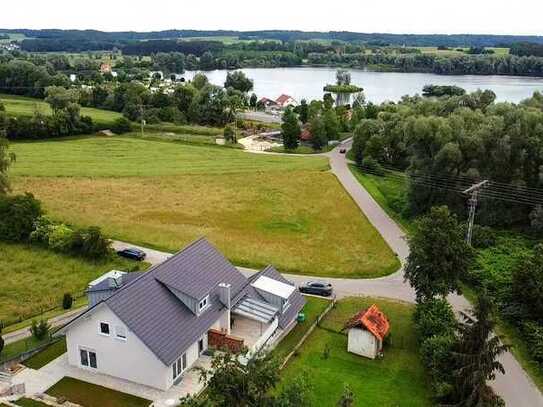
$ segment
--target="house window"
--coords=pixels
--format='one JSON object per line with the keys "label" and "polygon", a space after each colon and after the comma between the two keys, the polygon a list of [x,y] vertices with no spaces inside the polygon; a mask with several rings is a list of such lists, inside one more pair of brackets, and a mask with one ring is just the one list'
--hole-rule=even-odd
{"label": "house window", "polygon": [[183,355],[172,364],[172,372],[173,376],[172,377],[174,381],[176,379],[186,370],[187,366],[187,360],[186,353],[183,354]]}
{"label": "house window", "polygon": [[199,302],[199,309],[200,311],[204,309],[208,306],[208,302],[209,296],[207,296]]}
{"label": "house window", "polygon": [[86,350],[84,349],[80,349],[80,361],[82,366],[97,369],[97,357],[95,352]]}
{"label": "house window", "polygon": [[110,327],[108,323],[102,322],[100,324],[100,332],[101,334],[109,336],[110,334]]}
{"label": "house window", "polygon": [[126,340],[127,336],[126,335],[126,329],[122,326],[116,326],[116,338],[122,340]]}

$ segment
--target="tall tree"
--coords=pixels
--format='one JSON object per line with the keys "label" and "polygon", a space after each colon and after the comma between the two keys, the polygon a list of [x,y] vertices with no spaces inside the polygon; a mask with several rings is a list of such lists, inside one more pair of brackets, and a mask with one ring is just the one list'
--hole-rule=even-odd
{"label": "tall tree", "polygon": [[9,189],[9,184],[8,177],[7,173],[10,165],[15,159],[15,154],[8,151],[9,143],[5,135],[4,131],[0,128],[0,194],[5,194]]}
{"label": "tall tree", "polygon": [[225,82],[224,87],[227,88],[231,87],[244,93],[246,93],[252,90],[254,86],[253,81],[247,77],[243,71],[235,71],[227,73],[226,81]]}
{"label": "tall tree", "polygon": [[509,346],[502,344],[500,338],[492,333],[495,323],[492,317],[493,309],[492,301],[484,290],[478,297],[472,316],[466,313],[462,313],[464,322],[459,325],[459,339],[457,350],[452,353],[456,363],[454,389],[457,405],[466,407],[493,406],[505,406],[503,400],[487,385],[487,381],[494,379],[497,371],[505,373],[503,365],[497,360],[499,356],[508,350]]}
{"label": "tall tree", "polygon": [[282,133],[284,148],[288,150],[293,150],[297,148],[299,144],[299,137],[301,133],[301,129],[296,115],[289,106],[285,111],[282,118]]}
{"label": "tall tree", "polygon": [[415,290],[418,302],[423,302],[432,299],[436,296],[444,297],[453,292],[458,292],[460,288],[460,278],[466,274],[473,258],[473,252],[469,245],[465,242],[463,234],[456,217],[450,213],[447,207],[433,207],[429,214],[416,221],[414,230],[409,239],[410,252],[407,262],[404,276]]}
{"label": "tall tree", "polygon": [[310,129],[312,136],[311,141],[312,147],[316,150],[321,150],[325,146],[326,146],[328,141],[327,136],[326,127],[322,116],[319,115],[312,118],[310,122]]}
{"label": "tall tree", "polygon": [[306,100],[302,98],[300,105],[298,106],[299,114],[300,121],[304,124],[309,120],[309,107]]}

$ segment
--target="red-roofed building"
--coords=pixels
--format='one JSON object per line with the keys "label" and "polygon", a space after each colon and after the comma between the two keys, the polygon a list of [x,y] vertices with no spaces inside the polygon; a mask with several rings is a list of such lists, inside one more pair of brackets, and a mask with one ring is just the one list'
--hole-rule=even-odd
{"label": "red-roofed building", "polygon": [[386,315],[381,312],[375,304],[366,310],[361,311],[351,318],[345,325],[344,330],[348,330],[348,351],[353,353],[373,359],[382,352],[384,339],[388,334],[390,330],[390,324]]}
{"label": "red-roofed building", "polygon": [[297,104],[296,100],[290,96],[285,94],[280,95],[276,100],[277,105],[282,108],[285,108],[289,106],[296,106]]}

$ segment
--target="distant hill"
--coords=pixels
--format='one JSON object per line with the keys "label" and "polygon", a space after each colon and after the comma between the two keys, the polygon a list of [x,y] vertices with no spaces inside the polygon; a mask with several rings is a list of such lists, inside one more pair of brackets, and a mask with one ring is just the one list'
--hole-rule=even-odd
{"label": "distant hill", "polygon": [[466,47],[489,47],[508,46],[514,43],[528,43],[543,44],[543,36],[499,35],[461,34],[448,35],[444,34],[398,34],[376,33],[361,33],[341,31],[321,32],[288,31],[280,30],[257,31],[199,30],[171,30],[148,32],[127,31],[123,32],[105,32],[94,30],[70,30],[48,29],[42,30],[20,29],[0,29],[0,33],[17,33],[33,39],[24,41],[30,43],[34,41],[58,41],[82,41],[97,44],[99,49],[108,49],[134,41],[170,39],[198,37],[236,37],[247,40],[271,40],[290,41],[319,40],[353,42],[365,43],[373,45],[389,45],[419,47],[429,46]]}

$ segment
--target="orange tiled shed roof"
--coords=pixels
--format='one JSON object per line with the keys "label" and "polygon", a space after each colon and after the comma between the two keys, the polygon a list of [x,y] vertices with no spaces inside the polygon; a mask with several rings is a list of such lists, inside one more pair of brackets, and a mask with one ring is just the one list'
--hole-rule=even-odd
{"label": "orange tiled shed roof", "polygon": [[368,330],[381,341],[384,339],[389,332],[390,328],[390,324],[387,317],[379,309],[375,303],[370,308],[361,311],[351,318],[345,325],[344,329],[348,329],[356,327],[362,327]]}

